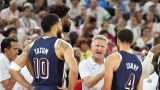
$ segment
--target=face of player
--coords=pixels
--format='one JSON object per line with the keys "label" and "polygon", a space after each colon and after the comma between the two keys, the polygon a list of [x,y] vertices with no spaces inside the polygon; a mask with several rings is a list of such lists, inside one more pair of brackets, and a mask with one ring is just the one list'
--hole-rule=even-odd
{"label": "face of player", "polygon": [[69,32],[70,30],[71,23],[70,20],[70,16],[71,15],[67,14],[65,16],[61,18],[62,22],[63,32]]}
{"label": "face of player", "polygon": [[104,58],[105,53],[106,55],[107,46],[107,42],[104,40],[96,39],[93,43],[92,41],[91,48],[93,56],[94,57],[100,59]]}
{"label": "face of player", "polygon": [[11,46],[8,50],[6,47],[5,52],[6,54],[8,59],[10,60],[14,60],[17,56],[18,54],[18,50],[20,47],[18,42],[11,42]]}

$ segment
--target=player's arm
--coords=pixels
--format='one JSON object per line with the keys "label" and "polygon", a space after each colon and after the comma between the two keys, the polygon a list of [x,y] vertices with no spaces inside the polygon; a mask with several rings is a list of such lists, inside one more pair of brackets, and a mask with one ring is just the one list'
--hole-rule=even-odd
{"label": "player's arm", "polygon": [[12,89],[14,86],[16,81],[15,80],[12,76],[10,79],[5,80],[1,82],[2,86],[6,89],[4,90],[12,90]]}
{"label": "player's arm", "polygon": [[24,49],[21,55],[17,57],[13,63],[11,63],[10,67],[9,71],[10,69],[10,73],[16,80],[16,81],[26,88],[30,90],[31,90],[33,89],[30,89],[34,87],[28,82],[27,82],[20,72],[19,72],[21,68],[25,66],[29,61],[28,54],[28,46],[25,48]]}
{"label": "player's arm", "polygon": [[[152,64],[154,64],[158,62],[159,61],[155,58],[153,57],[157,56],[157,55],[160,51],[160,44],[157,45],[151,48],[149,52],[144,60],[142,64],[143,68],[144,77],[147,77],[151,72],[152,74],[152,72],[154,68]],[[153,58],[154,58],[154,59],[153,60]]]}
{"label": "player's arm", "polygon": [[70,90],[74,90],[75,85],[78,77],[78,68],[76,60],[74,56],[74,52],[72,46],[70,44],[63,40],[59,40],[58,45],[57,45],[60,49],[62,51],[63,55],[64,58],[66,63],[68,64],[69,68],[69,84],[68,89]]}
{"label": "player's arm", "polygon": [[86,88],[91,88],[99,82],[104,76],[104,71],[101,72],[93,77],[89,76],[83,78],[83,80],[84,84],[88,87]]}
{"label": "player's arm", "polygon": [[84,83],[87,87],[88,89],[91,88],[99,82],[104,76],[104,70],[96,75],[95,76],[91,76],[91,75],[90,71],[91,73],[90,69],[89,71],[87,65],[85,63],[81,62],[80,61],[79,68],[79,72],[82,79]]}
{"label": "player's arm", "polygon": [[31,62],[28,62],[26,65],[26,66],[32,77],[34,77],[33,70],[31,64]]}
{"label": "player's arm", "polygon": [[143,79],[144,81],[143,72],[142,74],[139,81],[137,88],[137,90],[143,90]]}
{"label": "player's arm", "polygon": [[119,62],[115,62],[119,60],[116,60],[120,58],[115,54],[111,54],[113,55],[108,56],[107,60],[106,58],[105,69],[104,82],[104,84],[102,88],[102,90],[111,90],[112,86],[113,74],[114,72],[117,68],[118,64],[117,63]]}
{"label": "player's arm", "polygon": [[6,90],[11,90],[15,84],[15,82],[16,82],[14,78],[10,76],[8,69],[9,68],[5,68],[7,67],[3,65],[5,63],[0,63],[0,70],[1,68],[0,73],[0,82],[5,89]]}

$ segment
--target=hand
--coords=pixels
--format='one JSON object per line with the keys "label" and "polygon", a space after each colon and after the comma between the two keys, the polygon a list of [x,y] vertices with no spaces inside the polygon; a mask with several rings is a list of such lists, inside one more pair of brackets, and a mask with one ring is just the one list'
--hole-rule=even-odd
{"label": "hand", "polygon": [[152,47],[150,51],[154,53],[154,54],[158,54],[160,51],[160,44],[157,45],[153,47]]}
{"label": "hand", "polygon": [[142,58],[143,57],[147,55],[148,51],[146,50],[142,50],[141,53]]}
{"label": "hand", "polygon": [[58,90],[69,90],[67,88],[63,86],[61,87],[57,86]]}

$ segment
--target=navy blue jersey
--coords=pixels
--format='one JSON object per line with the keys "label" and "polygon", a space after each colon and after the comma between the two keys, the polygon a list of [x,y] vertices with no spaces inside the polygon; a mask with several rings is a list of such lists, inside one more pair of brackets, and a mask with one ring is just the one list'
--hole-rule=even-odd
{"label": "navy blue jersey", "polygon": [[114,73],[112,86],[112,90],[136,90],[138,84],[142,73],[142,66],[140,61],[136,55],[123,51],[120,51],[119,53],[121,56],[122,57],[121,62],[119,67]]}
{"label": "navy blue jersey", "polygon": [[40,38],[34,42],[34,43],[29,52],[29,58],[31,62],[34,74],[34,78],[33,85],[37,88],[34,90],[56,90],[57,86],[62,86],[63,82],[62,84],[63,71],[64,65],[64,61],[58,59],[55,53],[55,50],[54,45],[57,39],[56,37],[52,37],[50,38],[45,38],[47,39],[41,38]]}

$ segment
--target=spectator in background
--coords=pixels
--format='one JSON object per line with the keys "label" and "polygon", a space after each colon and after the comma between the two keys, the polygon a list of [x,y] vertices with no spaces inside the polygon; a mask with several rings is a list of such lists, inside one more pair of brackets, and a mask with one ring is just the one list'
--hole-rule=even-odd
{"label": "spectator in background", "polygon": [[117,9],[115,11],[115,16],[112,17],[111,20],[112,18],[111,23],[115,25],[116,25],[121,22],[123,28],[126,24],[126,22],[123,17],[123,12]]}
{"label": "spectator in background", "polygon": [[140,39],[141,33],[141,28],[140,24],[141,26],[140,22],[141,23],[138,18],[138,15],[136,13],[138,12],[134,12],[133,14],[132,12],[130,19],[130,23],[127,23],[126,27],[124,27],[132,31],[134,37],[133,44],[139,37]]}
{"label": "spectator in background", "polygon": [[148,11],[146,15],[147,16],[144,16],[145,23],[143,24],[146,25],[150,28],[151,28],[152,35],[155,36],[159,33],[160,33],[159,26],[160,28],[160,24],[156,22],[153,11],[149,10]]}
{"label": "spectator in background", "polygon": [[128,2],[126,4],[127,9],[127,13],[124,13],[124,19],[126,20],[130,19],[131,14],[134,12],[140,11],[140,9],[139,5],[136,0],[128,0]]}
{"label": "spectator in background", "polygon": [[79,35],[80,33],[80,28],[81,26],[84,22],[87,17],[87,9],[85,5],[81,5],[80,8],[80,15],[77,16],[77,18],[76,16],[74,20],[75,24],[75,30]]}
{"label": "spectator in background", "polygon": [[104,35],[108,40],[108,48],[106,53],[105,56],[106,57],[113,52],[113,50],[116,46],[116,40],[113,36],[108,33],[109,32],[105,30],[101,30],[99,34],[102,35]]}
{"label": "spectator in background", "polygon": [[24,29],[26,34],[31,35],[33,34],[33,31],[30,31],[33,29],[38,26],[37,25],[36,21],[31,18],[31,15],[32,11],[31,7],[27,6],[26,6],[24,7],[23,8],[23,14],[21,18],[19,19],[20,23],[20,27]]}
{"label": "spectator in background", "polygon": [[[114,39],[116,35],[115,29],[115,25],[113,24],[111,24],[111,20],[112,16],[111,18],[110,14],[107,14],[103,16],[103,21],[101,27],[99,28],[99,32],[102,30],[106,30]],[[117,41],[113,40],[114,43]]]}
{"label": "spectator in background", "polygon": [[12,89],[14,86],[16,81],[15,80],[9,73],[9,68],[10,62],[14,60],[17,56],[19,47],[18,41],[16,39],[12,38],[8,37],[10,38],[6,38],[2,40],[1,45],[1,49],[2,53],[0,53],[0,90],[12,90]]}
{"label": "spectator in background", "polygon": [[19,18],[20,13],[19,12],[17,8],[17,1],[15,0],[11,0],[10,3],[9,7],[2,10],[0,14],[0,16],[5,22],[9,22],[13,17]]}
{"label": "spectator in background", "polygon": [[80,0],[71,0],[71,3],[68,5],[70,9],[69,14],[70,12],[71,18],[72,19],[73,19],[77,16],[80,15]]}
{"label": "spectator in background", "polygon": [[41,11],[46,9],[48,5],[47,4],[47,0],[35,0],[34,4],[33,5],[33,12],[37,14]]}
{"label": "spectator in background", "polygon": [[127,9],[125,4],[120,0],[111,0],[112,6],[115,10],[123,11],[122,12],[123,14],[127,12]]}
{"label": "spectator in background", "polygon": [[[111,7],[110,3],[108,2],[111,0],[97,0],[98,6],[103,7],[101,8],[107,9]],[[87,8],[90,6],[91,2],[91,0],[84,0]]]}
{"label": "spectator in background", "polygon": [[6,37],[11,37],[17,39],[17,29],[13,27],[8,27],[10,28],[7,28],[6,32],[5,30],[3,35]]}
{"label": "spectator in background", "polygon": [[79,38],[77,41],[76,46],[79,47],[80,51],[80,61],[84,60],[85,59],[86,59],[92,55],[92,53],[90,49],[89,42],[84,38]]}
{"label": "spectator in background", "polygon": [[102,86],[104,82],[103,80],[104,74],[104,61],[105,63],[104,55],[106,54],[107,46],[108,41],[106,37],[102,35],[97,35],[92,38],[92,42],[91,46],[92,56],[80,62],[79,67],[79,71],[82,81],[82,90],[101,90]]}
{"label": "spectator in background", "polygon": [[154,39],[151,33],[151,28],[145,27],[143,28],[142,28],[141,32],[141,36],[135,43],[137,44],[135,45],[138,49],[139,48],[140,51],[144,49],[146,49],[148,51],[152,46]]}
{"label": "spectator in background", "polygon": [[98,6],[97,1],[98,0],[90,0],[90,5],[88,9],[87,10],[87,15],[89,16],[96,17],[97,21],[97,26],[101,26],[103,18],[104,15],[109,14],[104,8]]}
{"label": "spectator in background", "polygon": [[73,31],[69,33],[69,40],[70,44],[74,47],[76,46],[76,43],[79,37],[79,35],[75,32]]}
{"label": "spectator in background", "polygon": [[97,25],[96,21],[97,21],[95,17],[91,16],[88,16],[85,20],[84,24],[83,25],[80,33],[80,37],[82,37],[86,38],[90,40],[93,36],[98,34],[99,33],[97,29]]}
{"label": "spectator in background", "polygon": [[156,13],[158,15],[160,15],[160,9],[159,11],[160,5],[159,1],[158,3],[159,0],[149,0],[144,4],[143,9],[143,13],[147,13],[149,9],[150,6],[155,5]]}
{"label": "spectator in background", "polygon": [[10,22],[10,26],[9,24],[7,28],[15,28],[16,30],[17,35],[16,33],[17,36],[16,36],[20,45],[21,49],[23,49],[23,45],[26,39],[28,38],[24,29],[20,27],[20,22],[18,18],[13,18]]}

